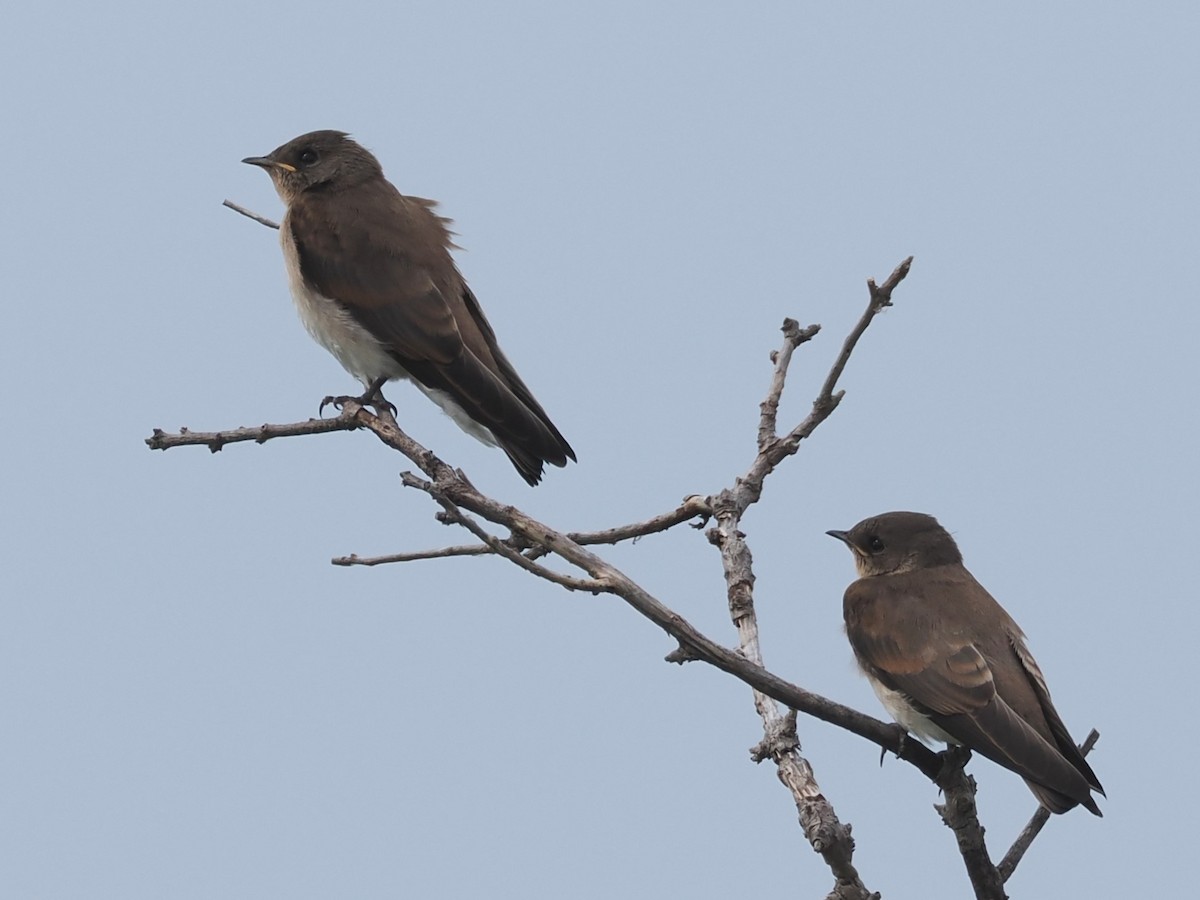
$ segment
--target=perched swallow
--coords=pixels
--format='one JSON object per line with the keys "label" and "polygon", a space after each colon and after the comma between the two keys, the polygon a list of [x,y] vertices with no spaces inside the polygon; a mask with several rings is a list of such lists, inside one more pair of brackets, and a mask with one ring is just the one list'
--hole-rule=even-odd
{"label": "perched swallow", "polygon": [[963,566],[961,553],[951,536],[929,515],[910,512],[890,512],[864,520],[848,531],[826,532],[846,543],[853,553],[860,578],[849,586],[843,599],[846,631],[858,662],[884,706],[902,727],[923,738],[963,745],[1022,776],[1042,806],[1057,814],[1081,804],[1097,816],[1102,815],[1090,792],[1105,793],[1055,709],[1042,672],[1026,646],[1024,634],[1012,618]]}
{"label": "perched swallow", "polygon": [[541,480],[545,462],[562,467],[576,455],[503,354],[482,309],[454,263],[448,221],[434,213],[435,201],[402,195],[384,176],[377,158],[342,132],[327,130],[301,135],[263,157],[251,157],[242,161],[265,169],[288,210],[279,230],[293,298],[308,332],[373,394],[388,380],[409,379],[469,434],[504,451],[530,486]]}

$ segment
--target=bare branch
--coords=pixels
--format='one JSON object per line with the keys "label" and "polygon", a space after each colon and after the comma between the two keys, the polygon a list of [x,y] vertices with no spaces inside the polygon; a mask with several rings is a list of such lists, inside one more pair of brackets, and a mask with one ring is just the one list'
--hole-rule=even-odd
{"label": "bare branch", "polygon": [[[342,397],[341,415],[332,419],[201,434],[182,430],[174,436],[157,429],[146,443],[155,450],[192,444],[206,445],[215,452],[227,443],[252,440],[261,443],[274,437],[364,428],[412,461],[429,480],[405,472],[403,483],[427,493],[443,507],[445,520],[463,526],[486,546],[454,547],[364,561],[356,557],[342,558],[341,564],[377,564],[382,561],[496,553],[531,573],[573,590],[614,593],[679,642],[671,661],[699,660],[735,676],[754,689],[766,736],[755,752],[760,758],[770,757],[778,765],[779,777],[792,790],[807,838],[824,857],[839,881],[831,897],[869,897],[851,862],[850,829],[839,822],[818,787],[807,761],[800,756],[793,715],[782,715],[772,700],[836,725],[872,741],[936,780],[944,769],[939,756],[907,736],[899,726],[886,724],[779,678],[762,666],[752,599],[752,559],[738,526],[743,512],[760,497],[764,478],[831,414],[841,396],[832,392],[859,338],[879,311],[891,303],[890,294],[908,272],[911,257],[899,266],[881,289],[870,280],[871,303],[844,345],[808,417],[781,440],[775,436],[777,411],[793,349],[818,333],[818,325],[802,329],[792,320],[784,321],[785,346],[773,356],[775,370],[759,424],[759,452],[746,475],[714,498],[689,497],[675,510],[642,522],[594,532],[559,533],[513,506],[501,504],[477,491],[464,476],[406,434],[386,408],[373,413],[356,400]],[[586,544],[617,542],[668,529],[692,518],[717,520],[710,534],[723,553],[731,615],[741,635],[738,652],[713,641],[611,564],[584,548]],[[551,554],[588,574],[586,579],[565,575],[533,562],[536,557]],[[508,540],[489,533],[473,516],[510,531]],[[275,224],[228,204],[266,225]]]}
{"label": "bare branch", "polygon": [[226,198],[222,205],[236,212],[270,228],[278,230],[281,226],[272,220],[250,211],[231,201]]}
{"label": "bare branch", "polygon": [[821,325],[810,325],[806,328],[801,328],[800,323],[793,319],[783,319],[783,349],[771,351],[771,360],[775,365],[775,374],[771,381],[771,388],[767,392],[767,397],[758,407],[761,412],[758,424],[758,450],[763,451],[776,438],[775,423],[779,413],[779,399],[783,394],[783,386],[787,379],[787,371],[792,362],[792,351],[805,342],[813,339],[821,329]]}
{"label": "bare branch", "polygon": [[[597,582],[596,588],[615,594],[678,641],[688,655],[730,674],[786,706],[848,730],[895,754],[933,779],[940,770],[939,756],[907,736],[899,726],[881,721],[792,684],[734,651],[713,641],[615,567],[571,540],[512,506],[503,505],[479,493],[452,468],[402,431],[390,416],[375,415],[354,400],[346,400],[339,418],[316,423],[346,422],[341,431],[361,426],[375,434],[382,442],[404,454],[431,479],[430,487],[458,506],[505,527],[534,546],[540,546],[585,571]],[[186,444],[208,444],[211,437],[184,431],[181,435],[157,435],[146,443],[163,449]],[[307,423],[291,426],[265,426],[268,436],[296,433]],[[593,590],[591,582],[582,582],[579,589]],[[255,436],[242,436],[239,440],[254,440]],[[238,432],[218,432],[226,436]]]}
{"label": "bare branch", "polygon": [[[566,536],[580,545],[615,544],[628,540],[635,541],[644,536],[664,531],[695,518],[701,519],[701,523],[692,527],[700,528],[711,515],[707,499],[698,495],[691,495],[676,509],[643,521],[592,532],[569,532]],[[332,564],[342,566],[369,566],[462,556],[492,555],[494,551],[486,545],[466,545],[417,552],[390,554],[374,557],[361,557],[356,554],[333,558]],[[523,553],[527,559],[534,560],[545,556],[548,552],[545,548],[533,547],[509,540],[504,542],[508,546]]]}
{"label": "bare branch", "polygon": [[943,769],[935,780],[944,793],[944,803],[934,805],[944,822],[953,831],[977,900],[1007,900],[1002,880],[987,850],[983,828],[979,821],[976,803],[976,784],[973,778],[965,772],[964,766],[971,757],[970,751],[964,747],[952,746],[941,754]]}
{"label": "bare branch", "polygon": [[[627,540],[634,540],[647,535],[664,531],[684,522],[697,518],[706,521],[712,514],[706,497],[693,495],[684,499],[681,505],[674,510],[643,521],[593,532],[570,532],[567,536],[580,545],[615,544]],[[696,525],[697,529],[703,525]]]}
{"label": "bare branch", "polygon": [[[1031,845],[1050,818],[1050,811],[1039,805],[1029,822],[1023,829],[997,867],[1002,881],[1007,882]],[[1086,757],[1096,744],[1100,735],[1096,729],[1092,729],[1079,747],[1082,754]]]}
{"label": "bare branch", "polygon": [[502,504],[478,492],[453,469],[390,422],[367,411],[354,401],[348,401],[344,411],[388,445],[400,451],[422,469],[431,480],[429,491],[436,491],[454,504],[512,532],[532,546],[540,546],[582,570],[666,632],[696,658],[730,674],[785,705],[858,734],[918,768],[932,780],[940,770],[939,757],[918,742],[908,739],[901,727],[881,721],[796,686],[706,636],[614,566],[572,540],[513,506]]}
{"label": "bare branch", "polygon": [[461,525],[477,537],[494,552],[533,574],[571,590],[578,590],[597,594],[607,589],[607,584],[601,579],[590,580],[577,578],[561,574],[531,561],[516,550],[509,543],[490,534],[469,516],[464,513],[453,501],[432,482],[417,478],[408,472],[401,477],[404,485],[425,491],[442,505],[450,522]]}
{"label": "bare branch", "polygon": [[[456,471],[401,430],[390,413],[374,414],[355,399],[344,397],[340,416],[287,425],[266,425],[256,429],[239,429],[210,433],[191,432],[181,428],[180,434],[167,434],[158,429],[145,441],[153,450],[188,445],[222,445],[238,441],[263,441],[275,437],[361,428],[371,431],[381,442],[403,454],[431,479],[435,488],[455,504],[495,524],[503,525],[534,547],[540,547],[587,572],[678,641],[688,654],[728,673],[784,705],[843,728],[874,743],[921,770],[928,778],[935,778],[940,768],[937,754],[906,736],[899,726],[883,722],[790,683],[726,647],[711,640],[621,572],[587,550],[581,544],[535,520],[515,507],[503,505],[481,494]],[[690,510],[691,497],[678,511]]]}
{"label": "bare branch", "polygon": [[[774,393],[777,381],[781,392],[786,372],[786,365],[790,360],[789,319],[784,322],[785,346],[774,357],[776,368],[768,398],[763,405],[758,433],[759,453],[739,487],[748,492],[750,504],[760,498],[764,479],[787,457],[796,453],[802,440],[811,435],[819,425],[829,417],[840,402],[843,393],[833,392],[858,341],[880,311],[891,304],[891,293],[909,272],[913,258],[909,257],[897,266],[881,288],[872,280],[867,280],[870,297],[867,308],[845,341],[841,350],[830,370],[809,414],[783,438],[774,437],[775,425],[774,420],[778,399]],[[799,331],[800,337],[816,326]],[[780,373],[781,362],[785,366]]]}
{"label": "bare branch", "polygon": [[[764,480],[781,461],[797,451],[800,443],[834,412],[844,393],[834,390],[860,338],[881,311],[891,305],[891,294],[911,270],[912,256],[897,266],[882,287],[868,279],[869,300],[867,308],[844,342],[807,417],[782,439],[775,438],[775,415],[786,372],[797,329],[784,322],[785,346],[775,357],[776,370],[768,396],[764,401],[758,434],[759,453],[744,477],[711,501],[718,524],[717,535],[725,565],[731,612],[744,642],[749,638],[757,644],[757,629],[753,614],[751,558],[738,525],[745,510],[760,498]],[[944,821],[954,830],[962,857],[978,899],[997,900],[1005,896],[1000,878],[987,853],[974,802],[974,782],[961,770],[965,759],[931,775],[945,793],[946,802],[938,808]],[[906,751],[916,741],[901,741]],[[756,697],[761,714],[765,715]]]}
{"label": "bare branch", "polygon": [[[871,898],[871,892],[866,888],[852,861],[854,845],[849,824],[843,824],[821,790],[809,761],[801,754],[794,710],[783,715],[773,699],[756,689],[753,694],[755,708],[763,723],[765,738],[751,753],[757,761],[768,757],[775,762],[779,779],[792,794],[805,836],[831,869],[837,881],[832,895],[841,898]],[[754,484],[738,478],[734,486],[707,500],[717,524],[708,532],[709,541],[720,550],[726,583],[729,612],[739,637],[739,649],[743,657],[761,667],[762,657],[753,597],[754,576],[752,555],[739,525],[744,512],[761,496],[761,476]],[[764,456],[776,441],[777,412],[793,350],[818,332],[819,325],[801,329],[795,320],[784,319],[784,347],[771,355],[776,367],[767,396],[762,404],[758,438],[758,454],[750,473],[770,471]]]}
{"label": "bare branch", "polygon": [[840,394],[835,398],[834,393],[837,383],[857,343],[875,316],[885,308],[892,305],[890,296],[897,285],[906,277],[910,270],[913,259],[911,255],[897,266],[882,287],[878,287],[873,279],[867,281],[870,297],[868,308],[858,323],[845,340],[841,351],[827,377],[817,401],[818,405],[832,403],[835,407],[840,398]]}
{"label": "bare branch", "polygon": [[460,545],[437,549],[372,557],[360,557],[356,554],[332,558],[331,564],[344,567],[355,566],[373,567],[379,565],[433,559],[472,556],[487,556],[494,555],[494,551],[488,545]]}
{"label": "bare branch", "polygon": [[153,429],[152,435],[144,441],[150,449],[165,450],[180,446],[201,445],[206,446],[214,453],[218,452],[227,444],[251,441],[261,444],[274,438],[357,430],[361,425],[352,414],[344,409],[339,416],[327,419],[309,419],[303,422],[281,425],[266,424],[255,427],[243,427],[215,432],[194,432],[184,427],[177,433],[169,433],[157,428]]}

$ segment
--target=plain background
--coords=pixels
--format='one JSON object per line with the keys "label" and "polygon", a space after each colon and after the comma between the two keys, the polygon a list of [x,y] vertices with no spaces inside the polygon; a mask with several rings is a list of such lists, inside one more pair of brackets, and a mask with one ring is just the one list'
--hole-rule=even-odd
{"label": "plain background", "polygon": [[[403,191],[439,199],[461,237],[460,263],[516,365],[581,459],[530,491],[500,454],[468,439],[409,386],[390,388],[406,429],[490,492],[567,531],[641,519],[727,485],[751,462],[757,413],[785,315],[825,328],[796,358],[780,424],[799,421],[867,296],[864,284],[914,253],[914,271],[850,362],[842,407],[776,475],[744,524],[756,559],[757,601],[767,666],[809,688],[882,717],[842,635],[840,604],[853,562],[824,532],[891,508],[932,512],[956,535],[970,568],[1024,626],[1070,728],[1103,732],[1092,761],[1109,792],[1102,821],[1079,811],[1052,821],[1008,887],[1013,897],[1183,895],[1194,889],[1194,715],[1197,303],[1198,10],[1194,3],[1118,4],[512,3],[297,3],[28,4],[10,9],[0,38],[5,419],[0,657],[0,896],[16,898],[634,897],[823,896],[832,877],[801,837],[789,796],[747,750],[762,737],[747,688],[710,668],[664,664],[672,642],[613,598],[569,595],[496,560],[439,561],[370,570],[334,569],[331,556],[419,549],[464,541],[396,477],[408,464],[365,433],[153,454],[142,443],[153,427],[206,429],[302,420],[355,383],[304,332],[289,301],[276,234],[221,207],[227,197],[276,218],[282,210],[263,172],[238,162],[317,127],[353,131]],[[960,898],[970,891],[951,836],[931,810],[937,791],[915,771],[819,721],[801,720],[803,747],[838,814],[853,825],[863,880],[889,898]],[[684,528],[605,553],[710,636],[732,643],[717,555],[700,533]],[[977,758],[981,813],[997,859],[1035,807],[1020,779]]]}

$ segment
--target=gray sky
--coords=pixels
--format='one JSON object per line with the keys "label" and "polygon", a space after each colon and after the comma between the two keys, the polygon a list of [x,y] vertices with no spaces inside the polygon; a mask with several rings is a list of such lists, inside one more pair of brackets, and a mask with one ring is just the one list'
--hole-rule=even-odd
{"label": "gray sky", "polygon": [[[1165,895],[1192,889],[1195,786],[1186,768],[1198,736],[1190,690],[1197,616],[1190,576],[1196,499],[1197,227],[1196,5],[886,4],[402,4],[403,11],[298,2],[21,6],[9,10],[0,44],[5,132],[3,377],[9,392],[4,459],[0,676],[0,894],[16,898],[491,897],[822,896],[832,878],[801,837],[789,796],[746,751],[762,737],[747,688],[710,668],[662,663],[673,643],[615,599],[569,595],[495,560],[443,561],[371,570],[333,569],[328,559],[460,542],[396,476],[410,465],[364,434],[153,454],[141,443],[153,427],[204,429],[300,420],[355,383],[304,332],[291,305],[275,233],[220,207],[226,196],[276,218],[282,210],[263,172],[238,163],[311,128],[347,129],[375,152],[400,190],[441,200],[466,249],[458,259],[514,363],[575,448],[581,462],[528,490],[501,454],[469,440],[411,387],[391,387],[404,426],[488,491],[565,530],[598,528],[648,516],[728,484],[751,462],[756,418],[785,315],[826,329],[795,361],[781,422],[801,418],[866,298],[864,283],[914,253],[914,270],[851,361],[842,408],[779,473],[744,524],[757,562],[757,601],[767,666],[802,685],[882,717],[841,633],[841,592],[854,575],[849,553],[822,533],[891,508],[933,512],[956,535],[970,568],[1024,626],[1070,728],[1103,732],[1092,761],[1109,794],[1103,821],[1079,811],[1053,820],[1009,885],[1015,896],[1133,896],[1152,882]],[[915,770],[820,722],[801,720],[801,738],[824,791],[854,831],[864,881],[890,898],[963,897],[969,889],[950,835],[931,810],[937,792]],[[732,643],[717,555],[698,532],[683,529],[607,555],[708,634]],[[1018,777],[975,759],[981,813],[997,858],[1035,807]]]}

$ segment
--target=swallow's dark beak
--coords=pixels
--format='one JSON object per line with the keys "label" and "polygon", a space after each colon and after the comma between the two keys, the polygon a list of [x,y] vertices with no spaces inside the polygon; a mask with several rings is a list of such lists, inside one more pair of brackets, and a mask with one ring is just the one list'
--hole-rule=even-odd
{"label": "swallow's dark beak", "polygon": [[288,172],[295,172],[296,170],[293,166],[273,160],[268,157],[248,157],[242,160],[243,163],[258,166],[267,170],[274,169],[281,169]]}

